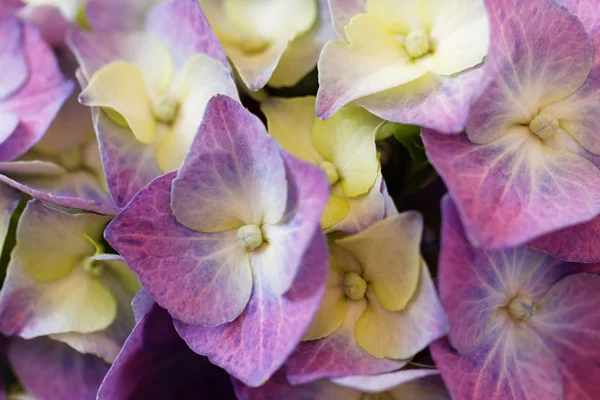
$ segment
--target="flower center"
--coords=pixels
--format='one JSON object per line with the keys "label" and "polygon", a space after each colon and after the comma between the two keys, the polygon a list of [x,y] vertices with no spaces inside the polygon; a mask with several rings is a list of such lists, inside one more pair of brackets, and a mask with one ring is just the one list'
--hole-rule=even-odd
{"label": "flower center", "polygon": [[508,305],[508,310],[512,318],[518,320],[526,322],[526,321],[530,320],[532,316],[535,311],[535,306],[533,303],[531,298],[525,295],[517,295]]}
{"label": "flower center", "polygon": [[320,167],[324,170],[327,176],[330,185],[333,185],[338,182],[340,178],[336,168],[333,164],[327,161],[323,161],[325,162],[322,162]]}
{"label": "flower center", "polygon": [[156,101],[152,102],[152,112],[156,119],[166,124],[170,124],[174,121],[179,109],[179,102],[171,98],[167,97],[161,97]]}
{"label": "flower center", "polygon": [[244,225],[238,229],[236,237],[241,247],[246,249],[250,251],[254,250],[260,246],[263,242],[262,232],[260,228],[256,225]]}
{"label": "flower center", "polygon": [[541,113],[534,118],[530,123],[529,128],[533,133],[537,135],[542,139],[547,139],[553,136],[557,131],[559,127],[559,124],[556,118],[549,114],[545,113]]}
{"label": "flower center", "polygon": [[367,282],[359,275],[355,272],[349,272],[344,277],[344,292],[348,298],[355,300],[359,300],[363,299],[367,288]]}
{"label": "flower center", "polygon": [[383,392],[379,393],[374,393],[364,394],[361,398],[361,400],[394,400],[393,396],[387,393]]}
{"label": "flower center", "polygon": [[423,30],[414,30],[409,33],[406,37],[404,45],[407,53],[412,58],[416,58],[420,57],[424,55],[430,51],[430,43],[428,34]]}

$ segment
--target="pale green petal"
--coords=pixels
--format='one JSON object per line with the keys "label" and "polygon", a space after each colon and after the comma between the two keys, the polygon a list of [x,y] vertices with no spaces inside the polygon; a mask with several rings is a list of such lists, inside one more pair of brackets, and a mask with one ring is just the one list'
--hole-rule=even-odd
{"label": "pale green petal", "polygon": [[422,19],[429,28],[431,46],[434,50],[432,56],[428,61],[428,68],[433,72],[443,75],[450,75],[464,71],[481,63],[488,52],[489,47],[490,25],[486,9],[483,0],[417,0],[418,9]]}
{"label": "pale green petal", "polygon": [[37,280],[45,282],[58,280],[70,272],[86,257],[94,255],[95,247],[86,237],[90,237],[97,242],[101,240],[104,228],[110,219],[109,217],[92,214],[71,214],[51,208],[36,200],[35,200],[28,203],[22,216],[17,229],[17,244],[15,248],[15,254],[21,257],[24,270]]}
{"label": "pale green petal", "polygon": [[324,47],[319,60],[319,116],[325,118],[329,116],[342,106],[361,97],[387,90],[412,81],[424,75],[427,70],[420,62],[414,62],[406,53],[403,43],[403,38],[399,37],[392,27],[379,17],[367,14],[359,14],[353,18],[345,30],[349,44],[341,40],[330,41]]}
{"label": "pale green petal", "polygon": [[388,311],[380,302],[371,288],[367,290],[368,307],[357,322],[355,331],[357,340],[361,347],[375,357],[385,357],[397,359],[408,359],[426,347],[433,341],[447,334],[447,325],[444,311],[439,300],[426,264],[422,262],[420,269],[420,282],[414,296],[404,310],[395,312]]}
{"label": "pale green petal", "polygon": [[180,166],[191,145],[201,123],[207,103],[214,95],[223,94],[238,100],[238,93],[230,71],[218,61],[205,54],[197,54],[186,62],[176,86],[176,97],[180,102],[178,113],[172,129],[161,141],[158,146],[156,155],[159,166],[165,172],[177,170]]}
{"label": "pale green petal", "polygon": [[345,106],[327,120],[316,120],[313,129],[313,145],[325,160],[329,161],[336,167],[344,194],[349,197],[354,197],[366,193],[373,185],[378,175],[379,165],[375,143],[375,136],[376,130],[382,120],[362,108],[354,106]]}
{"label": "pale green petal", "polygon": [[267,118],[268,130],[270,135],[275,138],[280,145],[291,154],[298,158],[317,165],[320,165],[323,159],[315,149],[312,142],[312,132],[314,123],[317,119],[315,113],[315,96],[306,96],[308,97],[284,98],[271,98],[261,104],[261,109]]}
{"label": "pale green petal", "polygon": [[311,324],[304,335],[303,340],[313,340],[320,339],[329,335],[336,331],[341,325],[345,318],[347,303],[347,298],[343,290],[344,271],[340,269],[336,262],[330,258],[330,265],[328,278],[324,296],[319,309],[315,315]]}
{"label": "pale green petal", "polygon": [[378,17],[384,20],[392,26],[397,33],[408,34],[410,31],[420,29],[419,17],[416,6],[415,0],[367,0],[366,7],[367,13]]}
{"label": "pale green petal", "polygon": [[381,303],[388,311],[395,311],[402,310],[407,304],[417,289],[420,265],[420,244],[423,226],[423,221],[421,215],[415,212],[405,212],[378,222],[360,233],[336,241],[337,245],[343,248],[355,256],[364,272],[362,276],[373,290]]}
{"label": "pale green petal", "polygon": [[338,223],[345,218],[349,211],[349,204],[348,200],[344,197],[336,194],[331,194],[326,208],[321,217],[320,221],[322,229],[326,230],[327,229]]}
{"label": "pale green petal", "polygon": [[[132,64],[120,61],[116,61],[108,64],[95,73],[80,96],[80,100],[84,105],[104,107],[114,111],[124,118],[135,137],[141,142],[147,144],[153,142],[156,136],[157,123],[151,110],[152,104],[145,85],[143,76],[139,68]],[[109,113],[110,118],[114,116]]]}

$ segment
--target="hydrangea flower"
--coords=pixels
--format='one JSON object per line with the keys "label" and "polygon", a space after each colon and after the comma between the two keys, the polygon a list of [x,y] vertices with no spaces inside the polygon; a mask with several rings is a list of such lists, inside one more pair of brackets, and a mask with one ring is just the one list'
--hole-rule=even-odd
{"label": "hydrangea flower", "polygon": [[445,132],[461,132],[467,120],[469,107],[478,91],[482,75],[480,66],[488,51],[489,22],[483,0],[450,0],[442,1],[420,0],[331,0],[330,5],[339,39],[328,42],[324,47],[318,63],[320,87],[317,96],[317,116],[327,119],[343,106],[353,101],[386,120],[429,127]]}
{"label": "hydrangea flower", "polygon": [[449,400],[450,398],[439,376],[439,372],[435,370],[424,370],[417,369],[401,371],[379,375],[363,376],[353,376],[329,381],[323,380],[300,386],[292,386],[287,382],[283,371],[278,372],[264,385],[258,388],[254,388],[243,385],[238,380],[233,380],[235,389],[239,400],[277,400],[285,398],[287,400],[303,400],[307,399],[316,400],[369,400],[373,399],[390,400],[415,399],[422,400]]}
{"label": "hydrangea flower", "polygon": [[453,397],[477,400],[514,399],[594,399],[600,389],[600,384],[596,378],[600,373],[598,362],[600,355],[600,317],[597,311],[600,306],[600,276],[579,272],[580,266],[563,262],[524,246],[491,251],[473,248],[469,243],[461,225],[456,207],[447,197],[443,203],[443,225],[439,280],[441,299],[450,320],[449,337],[431,345],[432,354]]}
{"label": "hydrangea flower", "polygon": [[169,0],[154,6],[146,17],[144,31],[93,34],[76,31],[69,38],[71,47],[78,57],[82,70],[83,91],[80,95],[81,102],[94,108],[94,121],[109,187],[117,205],[124,206],[135,193],[156,177],[179,168],[202,119],[204,106],[214,94],[221,93],[237,98],[237,91],[223,52],[195,0]]}
{"label": "hydrangea flower", "polygon": [[428,269],[419,252],[423,226],[422,216],[415,212],[405,212],[379,222],[357,234],[330,241],[330,270],[325,294],[319,310],[303,339],[308,341],[301,343],[286,364],[288,379],[294,384],[310,382],[317,379],[353,375],[364,375],[390,371],[402,367],[410,358],[423,349],[431,342],[446,334],[447,328],[446,317],[437,297]]}
{"label": "hydrangea flower", "polygon": [[310,96],[287,99],[281,98],[271,98],[260,105],[267,118],[269,132],[288,152],[301,159],[316,165],[325,171],[332,189],[328,206],[321,219],[322,228],[328,231],[340,230],[350,233],[357,233],[385,216],[386,211],[383,184],[375,141],[376,132],[383,121],[359,107],[345,107],[327,121],[320,121],[314,114],[315,97]]}
{"label": "hydrangea flower", "polygon": [[118,256],[103,254],[100,242],[104,228],[110,217],[91,214],[73,214],[51,208],[36,200],[27,203],[17,229],[17,244],[12,254],[5,283],[0,294],[0,328],[5,335],[17,335],[26,339],[45,336],[64,342],[81,352],[94,354],[110,362],[115,358],[133,325],[133,316],[129,303],[139,288],[138,280]]}
{"label": "hydrangea flower", "polygon": [[252,91],[258,90],[267,84],[277,87],[294,85],[315,67],[320,52],[324,43],[335,35],[331,25],[329,9],[326,0],[271,0],[265,1],[225,0],[200,0],[201,6],[223,46],[228,57],[232,62],[245,85]]}
{"label": "hydrangea flower", "polygon": [[229,376],[226,372],[211,364],[206,357],[200,356],[192,351],[178,334],[173,325],[172,319],[168,312],[154,304],[140,319],[105,378],[98,393],[98,400],[107,400],[133,398],[206,398],[224,400],[235,399]]}
{"label": "hydrangea flower", "polygon": [[327,271],[327,251],[318,221],[329,196],[326,176],[321,170],[288,155],[268,136],[262,123],[234,100],[225,96],[215,96],[208,104],[204,118],[190,151],[176,177],[171,173],[157,179],[139,193],[107,228],[106,238],[138,275],[142,284],[152,297],[174,317],[177,331],[195,352],[209,357],[212,361],[251,386],[258,386],[280,367],[298,342],[318,307],[323,294]]}
{"label": "hydrangea flower", "polygon": [[[599,57],[595,55],[600,39],[597,28],[598,10],[595,2],[565,2],[570,10],[552,0],[536,0],[525,3],[514,0],[490,1],[489,8],[492,26],[492,49],[487,60],[487,85],[473,106],[465,134],[450,137],[426,129],[422,134],[429,159],[444,179],[462,217],[469,239],[474,243],[485,247],[496,248],[519,245],[543,234],[591,219],[600,213],[599,137],[595,126],[600,102],[598,96]],[[571,11],[583,16],[581,21]]]}
{"label": "hydrangea flower", "polygon": [[65,79],[61,72],[50,47],[45,43],[36,29],[28,23],[21,21],[11,12],[0,13],[0,68],[4,71],[0,75],[0,161],[11,161],[24,154],[41,139],[62,105],[73,89],[73,83]]}

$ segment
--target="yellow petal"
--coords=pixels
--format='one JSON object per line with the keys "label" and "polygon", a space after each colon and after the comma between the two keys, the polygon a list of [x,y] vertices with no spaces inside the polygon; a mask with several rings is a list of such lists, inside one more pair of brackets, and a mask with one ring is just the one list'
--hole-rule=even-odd
{"label": "yellow petal", "polygon": [[366,7],[367,13],[378,17],[386,21],[393,27],[395,31],[402,34],[406,34],[413,30],[420,29],[419,17],[414,0],[367,0]]}
{"label": "yellow petal", "polygon": [[362,108],[354,106],[348,106],[341,109],[329,119],[316,121],[313,128],[313,142],[314,146],[324,159],[332,163],[336,168],[344,194],[349,197],[354,197],[368,192],[375,182],[379,169],[379,163],[375,143],[375,136],[377,127],[382,121]]}
{"label": "yellow petal", "polygon": [[328,204],[326,208],[321,217],[320,221],[322,229],[327,229],[334,225],[343,219],[347,215],[349,210],[349,206],[348,202],[345,198],[331,193]]}
{"label": "yellow petal", "polygon": [[94,74],[80,96],[80,101],[85,105],[109,108],[120,114],[126,121],[135,137],[141,142],[147,144],[154,141],[156,134],[156,121],[151,111],[151,102],[146,89],[143,76],[139,68],[132,64],[120,61],[116,61],[108,64]]}
{"label": "yellow petal", "polygon": [[261,104],[261,109],[267,118],[268,130],[271,136],[275,138],[280,145],[292,155],[305,161],[318,165],[320,165],[323,160],[314,148],[312,141],[312,133],[313,125],[317,119],[315,113],[315,96],[306,96],[308,97],[284,98],[272,98],[266,101]]}
{"label": "yellow petal", "polygon": [[418,10],[424,23],[430,27],[430,41],[433,45],[434,50],[428,66],[431,71],[441,75],[451,75],[465,70],[480,64],[488,52],[489,46],[490,25],[486,9],[483,0],[420,0],[417,4]]}
{"label": "yellow petal", "polygon": [[354,255],[360,264],[363,271],[362,277],[367,281],[381,303],[389,311],[403,310],[417,289],[420,265],[420,244],[423,226],[422,216],[415,212],[405,212],[378,222],[360,233],[337,240],[336,244]]}
{"label": "yellow petal", "polygon": [[156,156],[159,167],[165,172],[173,171],[178,169],[192,144],[194,138],[202,121],[207,103],[214,95],[223,94],[237,100],[238,96],[235,84],[229,70],[218,61],[205,54],[197,54],[186,62],[176,86],[176,96],[180,102],[178,112],[172,128],[168,134],[162,138],[157,148]]}
{"label": "yellow petal", "polygon": [[290,40],[310,29],[317,19],[317,0],[264,0],[260,1],[248,0],[223,0],[223,11],[225,19],[243,35],[249,39],[271,41],[281,37]]}
{"label": "yellow petal", "polygon": [[324,296],[319,309],[315,315],[311,324],[304,335],[303,340],[315,340],[320,339],[329,335],[336,331],[341,325],[344,320],[346,314],[347,298],[344,293],[343,285],[344,273],[338,266],[334,259],[330,258],[330,268]]}

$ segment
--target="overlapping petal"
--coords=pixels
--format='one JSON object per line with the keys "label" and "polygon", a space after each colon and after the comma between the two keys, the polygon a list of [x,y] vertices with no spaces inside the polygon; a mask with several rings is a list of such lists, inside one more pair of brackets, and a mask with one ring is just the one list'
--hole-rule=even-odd
{"label": "overlapping petal", "polygon": [[[170,208],[171,184],[176,174],[172,173],[157,179],[150,185],[138,193],[119,216],[112,221],[105,233],[107,239],[118,252],[123,255],[127,263],[139,277],[142,284],[155,300],[175,317],[185,322],[215,326],[231,321],[240,315],[248,303],[252,289],[252,276],[248,254],[237,244],[236,231],[211,234],[194,231],[178,223]],[[219,306],[205,307],[213,303]]]}
{"label": "overlapping petal", "polygon": [[[501,327],[490,333],[477,349],[465,356],[459,355],[449,344],[445,338],[431,344],[432,355],[450,392],[457,398],[466,398],[476,400],[502,400],[507,398],[528,400],[547,399],[558,400],[563,398],[561,378],[552,356],[535,338],[524,336],[517,326]],[[512,324],[509,320],[505,324]]]}
{"label": "overlapping petal", "polygon": [[565,278],[552,287],[536,306],[535,316],[532,320],[532,326],[536,331],[547,350],[553,354],[561,374],[565,399],[593,399],[600,387],[599,383],[593,377],[599,373],[599,367],[596,361],[600,356],[599,351],[600,333],[600,318],[597,312],[600,301],[597,295],[600,285],[600,279],[597,275],[577,274]]}
{"label": "overlapping petal", "polygon": [[171,317],[166,310],[154,305],[140,321],[128,339],[121,353],[107,374],[98,393],[98,400],[143,397],[150,398],[164,398],[172,396],[179,398],[210,396],[212,398],[227,399],[234,398],[227,374],[211,364],[207,359],[192,352],[174,329]]}
{"label": "overlapping petal", "polygon": [[367,301],[348,300],[343,322],[333,333],[321,339],[301,342],[286,362],[287,378],[294,385],[309,383],[324,378],[332,378],[353,375],[365,375],[386,372],[401,368],[406,364],[406,360],[396,360],[388,358],[378,358],[371,355],[357,343],[355,332],[357,322],[367,307]]}
{"label": "overlapping petal", "polygon": [[[362,268],[364,278],[369,284],[377,298],[386,309],[393,312],[404,309],[417,290],[418,286],[421,264],[419,250],[423,226],[423,220],[420,214],[413,212],[407,212],[386,219],[357,234],[336,241],[335,243],[356,257]],[[391,238],[398,243],[392,251],[388,248]]]}
{"label": "overlapping petal", "polygon": [[537,115],[539,109],[551,103],[564,98],[576,91],[585,81],[592,65],[593,47],[584,27],[579,20],[556,2],[544,0],[524,4],[515,0],[496,2],[489,2],[488,7],[492,27],[491,50],[486,62],[486,86],[482,94],[473,105],[467,131],[470,140],[476,143],[487,143],[502,136],[512,125],[527,124]]}
{"label": "overlapping petal", "polygon": [[497,248],[519,245],[545,233],[576,223],[586,221],[597,215],[600,210],[600,202],[597,194],[600,190],[600,172],[594,164],[573,153],[549,149],[524,127],[518,127],[496,140],[484,145],[477,145],[470,142],[465,135],[449,136],[424,129],[423,138],[428,157],[446,183],[464,222],[467,235],[473,243],[491,248]]}
{"label": "overlapping petal", "polygon": [[205,232],[216,232],[239,228],[243,225],[252,224],[257,225],[278,223],[282,218],[286,210],[288,191],[283,160],[277,143],[268,137],[262,123],[254,116],[246,112],[242,105],[231,99],[224,96],[217,96],[209,102],[203,123],[200,128],[190,152],[176,178],[173,182],[173,195],[172,204],[173,212],[179,222],[192,229]]}
{"label": "overlapping petal", "polygon": [[415,294],[405,308],[399,312],[390,312],[382,303],[377,294],[367,292],[368,306],[356,325],[356,339],[359,345],[375,357],[387,357],[399,359],[407,359],[426,347],[432,342],[446,334],[448,327],[448,322],[444,311],[437,296],[427,265],[422,261],[419,285]]}
{"label": "overlapping petal", "polygon": [[[39,32],[29,24],[21,21],[18,23],[22,37],[22,46],[28,65],[28,71],[27,80],[15,91],[9,96],[6,96],[0,100],[0,115],[12,114],[18,118],[19,122],[9,136],[0,145],[0,161],[11,161],[23,154],[39,141],[50,125],[63,103],[73,90],[73,82],[67,81],[61,73],[52,49],[42,39]],[[3,136],[9,134],[3,129]],[[16,20],[16,16],[8,17]],[[5,67],[10,70],[9,66]]]}
{"label": "overlapping petal", "polygon": [[280,296],[271,289],[266,272],[260,268],[253,269],[254,285],[253,294],[244,313],[231,323],[212,328],[205,328],[198,325],[187,325],[175,319],[175,326],[178,332],[195,352],[208,356],[211,361],[225,369],[233,376],[250,386],[259,386],[268,380],[282,365],[301,339],[303,333],[307,328],[322,299],[327,272],[327,248],[322,234],[318,228],[312,242],[304,256],[293,284],[284,295]]}
{"label": "overlapping petal", "polygon": [[473,248],[464,233],[457,210],[448,196],[443,199],[443,213],[444,221],[442,235],[443,246],[440,258],[440,296],[450,321],[449,339],[455,349],[461,354],[468,354],[480,344],[490,332],[498,327],[495,318],[499,309],[504,307],[512,298],[519,294],[524,294],[531,297],[533,301],[538,301],[552,285],[567,275],[578,271],[577,265],[562,262],[524,246],[505,250],[489,251]]}
{"label": "overlapping petal", "polygon": [[96,398],[96,394],[104,376],[109,368],[109,364],[92,355],[79,353],[65,344],[46,338],[39,338],[31,340],[14,339],[10,344],[8,357],[17,377],[27,392],[40,399],[52,398],[58,400],[69,400],[75,398],[83,400],[92,400]]}

